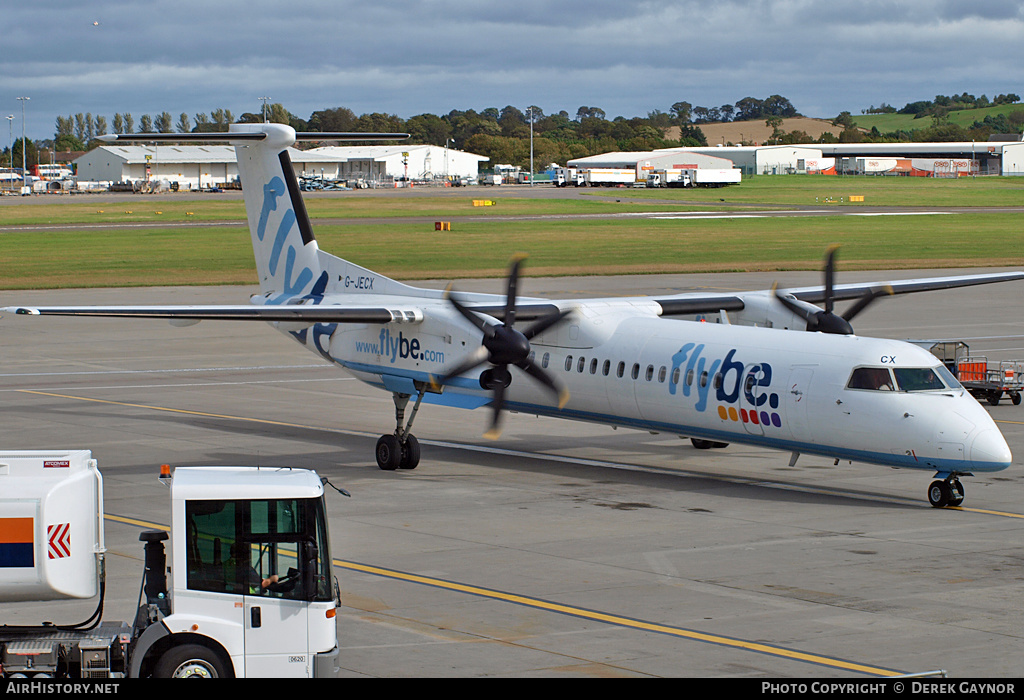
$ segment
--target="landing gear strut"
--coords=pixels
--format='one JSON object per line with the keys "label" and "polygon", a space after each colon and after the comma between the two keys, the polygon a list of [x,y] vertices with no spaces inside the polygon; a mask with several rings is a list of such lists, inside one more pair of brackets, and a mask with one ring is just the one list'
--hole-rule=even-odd
{"label": "landing gear strut", "polygon": [[405,410],[412,395],[395,392],[393,398],[395,404],[396,426],[394,434],[380,436],[377,442],[375,454],[378,467],[382,470],[415,469],[420,461],[420,447],[417,439],[410,431],[414,419],[418,411],[426,389],[417,382],[416,387],[418,391],[416,400],[407,422],[405,420]]}
{"label": "landing gear strut", "polygon": [[929,502],[933,507],[940,508],[948,506],[958,506],[963,502],[965,495],[963,487],[959,479],[957,474],[953,474],[942,480],[936,480],[929,486],[928,493],[928,498]]}

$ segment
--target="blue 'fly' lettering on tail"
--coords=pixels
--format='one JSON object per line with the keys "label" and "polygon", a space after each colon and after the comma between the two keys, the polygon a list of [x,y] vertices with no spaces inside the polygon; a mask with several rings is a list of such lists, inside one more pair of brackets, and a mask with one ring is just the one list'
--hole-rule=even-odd
{"label": "blue 'fly' lettering on tail", "polygon": [[260,217],[257,228],[258,238],[261,242],[264,238],[270,212],[276,210],[276,203],[278,198],[284,194],[285,186],[280,177],[274,177],[263,188],[264,194],[264,198]]}
{"label": "blue 'fly' lettering on tail", "polygon": [[[276,270],[280,255],[288,235],[297,220],[293,209],[288,209],[283,216],[276,235],[269,260],[269,271],[272,277],[276,275]],[[290,247],[289,252],[290,256],[289,265],[289,271],[294,258],[294,248]]]}
{"label": "blue 'fly' lettering on tail", "polygon": [[304,267],[298,275],[293,284],[292,276],[296,255],[294,246],[289,246],[287,254],[285,273],[285,277],[283,285],[283,290],[286,295],[296,294],[302,291],[311,281],[313,277],[313,273],[308,267]]}

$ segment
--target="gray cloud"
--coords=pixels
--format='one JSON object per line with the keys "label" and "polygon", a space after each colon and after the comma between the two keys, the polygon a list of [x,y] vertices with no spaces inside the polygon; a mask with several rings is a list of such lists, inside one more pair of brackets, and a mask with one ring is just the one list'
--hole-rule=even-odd
{"label": "gray cloud", "polygon": [[638,116],[681,100],[712,107],[746,98],[782,94],[806,115],[830,117],[843,110],[856,111],[884,101],[897,106],[937,94],[1021,92],[1019,68],[1024,57],[1024,12],[1018,2],[892,0],[727,0],[711,3],[693,0],[625,3],[619,1],[485,3],[478,0],[427,0],[380,3],[312,0],[298,5],[266,0],[220,3],[179,0],[174,3],[96,1],[6,7],[0,57],[0,112],[19,114],[16,96],[27,95],[28,134],[36,139],[52,136],[56,116],[86,111],[111,117],[115,112],[193,114],[223,107],[239,114],[260,109],[259,97],[267,95],[304,119],[314,110],[346,105],[358,113],[374,110],[409,116],[425,112],[535,104],[550,112],[574,112],[579,105],[601,106],[609,115]]}

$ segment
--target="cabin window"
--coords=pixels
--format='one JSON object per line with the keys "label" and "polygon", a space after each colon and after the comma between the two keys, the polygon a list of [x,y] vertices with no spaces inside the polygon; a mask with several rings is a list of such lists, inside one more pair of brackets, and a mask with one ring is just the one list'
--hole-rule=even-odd
{"label": "cabin window", "polygon": [[700,387],[702,388],[707,386],[708,382],[708,373],[709,372],[705,371],[701,373],[700,380]]}
{"label": "cabin window", "polygon": [[695,373],[693,369],[689,369],[687,373],[686,378],[686,385],[691,386],[693,385]]}
{"label": "cabin window", "polygon": [[611,366],[610,360],[606,359],[603,363],[602,372],[604,376],[608,376],[610,372],[610,364]]}
{"label": "cabin window", "polygon": [[678,367],[673,370],[671,382],[674,386],[679,384],[681,370]]}
{"label": "cabin window", "polygon": [[593,374],[591,375],[596,374],[598,363],[598,361],[595,357],[591,362],[590,369],[590,373]]}
{"label": "cabin window", "polygon": [[658,373],[658,383],[664,383],[666,378],[667,373],[667,369],[665,366],[661,366]]}
{"label": "cabin window", "polygon": [[635,380],[639,377],[640,364],[635,363],[632,368],[631,375],[632,379]]}
{"label": "cabin window", "polygon": [[713,381],[713,387],[716,389],[720,389],[722,384],[722,373],[715,373]]}
{"label": "cabin window", "polygon": [[578,361],[577,365],[577,369],[578,373],[583,373],[586,363],[585,357],[581,356]]}
{"label": "cabin window", "polygon": [[894,386],[892,378],[887,368],[873,367],[861,367],[854,370],[847,385],[848,389],[875,390],[890,391],[894,390]]}
{"label": "cabin window", "polygon": [[622,378],[624,374],[625,364],[624,362],[620,361],[617,366],[616,374],[617,378]]}
{"label": "cabin window", "polygon": [[549,365],[550,353],[546,352],[542,355],[542,360],[541,364],[542,368],[547,369]]}
{"label": "cabin window", "polygon": [[653,365],[648,365],[646,370],[645,377],[646,381],[650,382],[654,375],[654,369]]}
{"label": "cabin window", "polygon": [[565,371],[571,371],[572,365],[572,361],[573,359],[571,355],[566,356],[565,365]]}

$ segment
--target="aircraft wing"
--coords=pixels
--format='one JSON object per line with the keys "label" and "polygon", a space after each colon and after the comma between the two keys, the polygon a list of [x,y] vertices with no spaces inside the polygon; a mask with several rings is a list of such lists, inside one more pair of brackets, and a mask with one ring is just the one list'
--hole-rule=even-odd
{"label": "aircraft wing", "polygon": [[422,317],[421,309],[391,309],[380,307],[352,307],[329,305],[190,305],[184,306],[23,306],[3,307],[0,311],[22,315],[43,315],[163,319],[173,321],[224,320],[314,323],[389,323],[393,321],[411,321]]}
{"label": "aircraft wing", "polygon": [[[861,299],[869,291],[885,290],[895,294],[915,293],[1019,280],[1024,280],[1024,272],[1011,272],[953,276],[861,283],[854,283],[835,285],[833,291],[833,300]],[[741,311],[745,306],[743,299],[745,293],[740,292],[733,294],[709,295],[705,294],[683,294],[654,300],[663,308],[662,316],[715,313],[721,310],[730,311]],[[780,290],[802,301],[816,304],[826,300],[826,291],[824,285]],[[757,295],[763,295],[765,291],[757,291]]]}
{"label": "aircraft wing", "polygon": [[[1024,280],[1024,272],[1014,272],[979,274],[865,283],[835,284],[833,298],[837,300],[846,300],[859,298],[869,291],[881,288],[890,288],[893,294],[913,293],[1019,280]],[[814,303],[825,301],[825,287],[808,287],[782,290],[801,300]]]}
{"label": "aircraft wing", "polygon": [[[25,315],[81,316],[162,319],[174,321],[225,320],[312,323],[377,323],[406,322],[422,319],[423,313],[420,308],[399,308],[328,305],[247,305],[130,306],[12,306],[0,308],[3,312]],[[869,290],[891,288],[893,294],[913,293],[1019,280],[1024,280],[1024,272],[994,273],[835,285],[833,292],[834,300],[859,299]],[[662,298],[652,298],[662,309],[662,316],[686,315],[744,310],[744,292],[716,294],[688,293]],[[525,321],[538,319],[558,312],[559,307],[553,303],[528,303],[516,304],[516,319]],[[812,303],[824,301],[826,294],[823,286],[784,289],[797,299]],[[466,306],[476,312],[504,320],[504,306],[466,302]]]}

